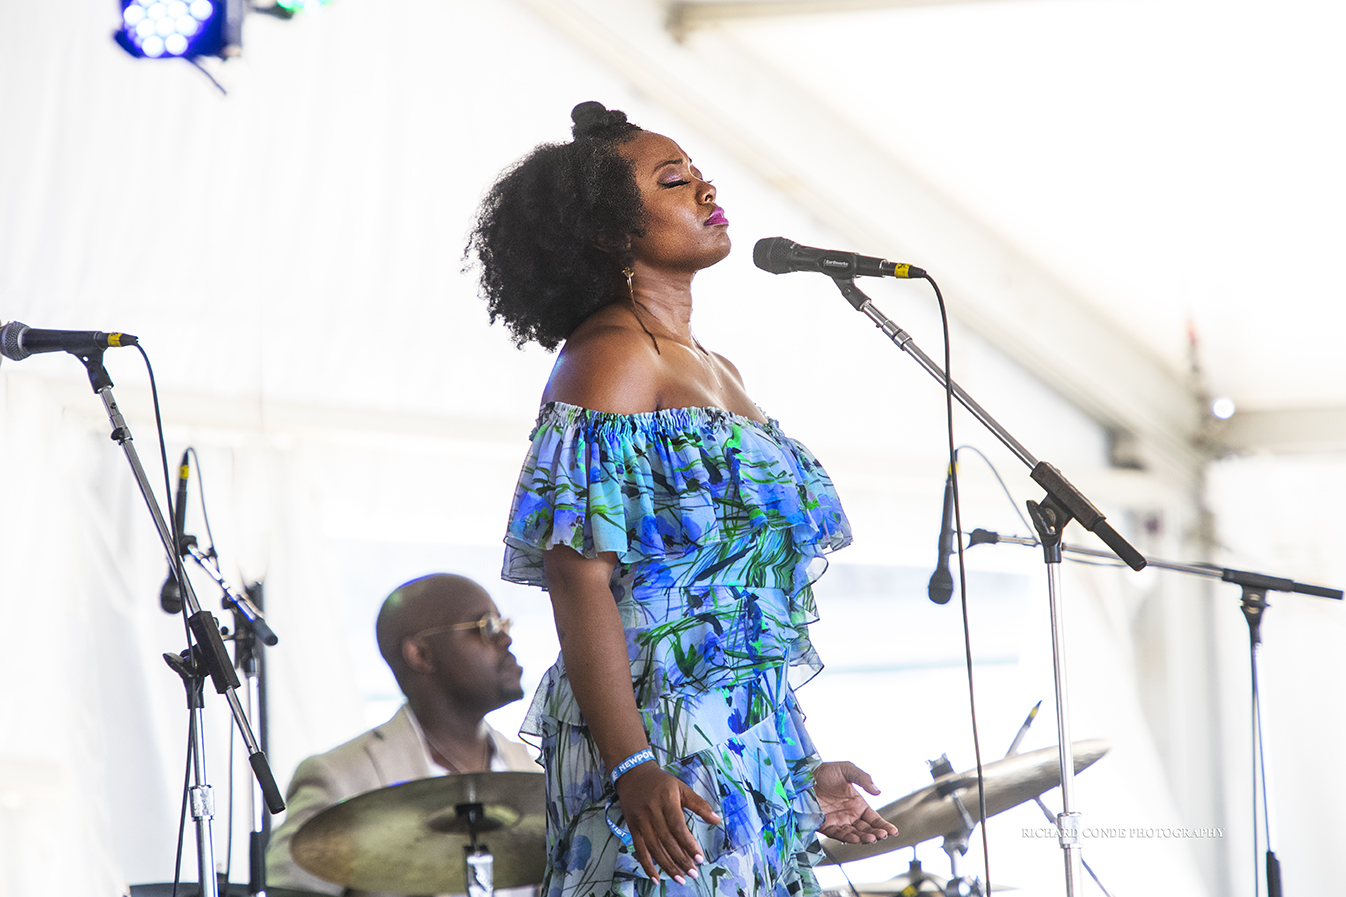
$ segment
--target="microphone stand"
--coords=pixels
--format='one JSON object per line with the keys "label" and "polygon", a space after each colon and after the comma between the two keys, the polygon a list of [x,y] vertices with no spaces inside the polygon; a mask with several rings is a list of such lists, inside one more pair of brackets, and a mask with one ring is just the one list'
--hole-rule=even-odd
{"label": "microphone stand", "polygon": [[[268,743],[268,724],[265,699],[264,678],[264,658],[260,642],[265,642],[259,631],[242,612],[235,610],[235,665],[243,674],[250,718],[256,722],[258,740],[261,748],[265,753]],[[265,865],[265,852],[270,833],[270,815],[264,812],[264,798],[258,781],[253,778],[249,792],[249,808],[252,828],[249,843],[249,877],[248,894],[256,894],[266,891]],[[246,589],[254,607],[261,602],[262,584],[258,582]]]}
{"label": "microphone stand", "polygon": [[851,306],[865,315],[901,349],[909,354],[1029,468],[1031,478],[1048,493],[1041,502],[1027,502],[1029,513],[1039,534],[1047,569],[1062,801],[1064,810],[1057,817],[1058,839],[1064,855],[1067,897],[1074,897],[1081,874],[1080,813],[1075,809],[1073,744],[1071,738],[1064,647],[1063,620],[1058,598],[1062,530],[1073,519],[1098,536],[1132,569],[1142,570],[1147,560],[1107,523],[1103,515],[1054,466],[1036,459],[937,365],[915,345],[910,335],[880,312],[855,284],[854,278],[837,277],[832,280]]}
{"label": "microphone stand", "polygon": [[[247,589],[248,594],[240,594],[231,587],[214,562],[216,556],[213,547],[202,551],[195,536],[183,534],[180,545],[183,555],[191,557],[221,589],[223,606],[234,614],[234,666],[243,673],[249,718],[257,722],[260,751],[265,752],[267,745],[267,730],[261,680],[262,645],[272,646],[278,643],[278,638],[267,622],[261,610],[252,599],[254,595],[261,600],[261,583]],[[249,812],[251,823],[249,846],[249,895],[265,891],[265,850],[270,831],[269,816],[263,813],[264,799],[260,783],[254,778],[249,794]]]}
{"label": "microphone stand", "polygon": [[[1187,564],[1150,558],[1147,565],[1238,584],[1241,589],[1241,609],[1249,626],[1250,648],[1250,673],[1252,689],[1252,755],[1255,764],[1253,786],[1254,808],[1254,854],[1256,850],[1256,809],[1260,783],[1263,822],[1266,827],[1265,873],[1268,897],[1281,897],[1281,881],[1279,861],[1271,847],[1267,806],[1268,802],[1262,725],[1261,720],[1258,658],[1262,642],[1260,628],[1262,618],[1269,605],[1265,594],[1270,591],[1297,593],[1337,600],[1343,600],[1343,590],[1301,583],[1285,578],[1205,564]],[[1007,537],[982,529],[975,529],[969,535],[968,548],[980,544],[993,544],[1000,542],[1029,545],[1035,544],[1033,540],[1020,537]],[[1063,551],[1094,557],[1111,558],[1108,553],[1086,548],[1063,546]],[[1258,775],[1258,762],[1262,764],[1262,773]]]}
{"label": "microphone stand", "polygon": [[209,675],[217,692],[224,695],[249,753],[249,761],[273,814],[284,810],[284,803],[264,754],[258,746],[236,694],[240,682],[228,660],[217,622],[212,614],[201,609],[182,564],[173,533],[163,517],[133,444],[133,437],[112,395],[113,384],[102,363],[103,349],[74,354],[85,364],[92,389],[102,400],[112,426],[111,438],[121,446],[157,529],[169,561],[177,575],[188,625],[197,645],[180,655],[164,655],[167,662],[184,678],[189,694],[191,744],[194,760],[190,802],[196,830],[200,897],[219,897],[211,824],[214,812],[212,790],[206,779],[199,685],[205,674]]}

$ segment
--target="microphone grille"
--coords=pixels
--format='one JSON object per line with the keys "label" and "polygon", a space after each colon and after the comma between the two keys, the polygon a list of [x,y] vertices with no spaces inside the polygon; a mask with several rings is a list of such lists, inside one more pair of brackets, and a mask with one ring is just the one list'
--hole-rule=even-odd
{"label": "microphone grille", "polygon": [[31,354],[22,345],[22,337],[29,328],[25,325],[17,321],[12,321],[0,328],[0,355],[15,361],[23,360]]}
{"label": "microphone grille", "polygon": [[759,240],[755,245],[753,254],[754,262],[757,267],[774,274],[787,273],[794,269],[789,266],[791,251],[796,244],[792,241],[782,237],[770,237]]}

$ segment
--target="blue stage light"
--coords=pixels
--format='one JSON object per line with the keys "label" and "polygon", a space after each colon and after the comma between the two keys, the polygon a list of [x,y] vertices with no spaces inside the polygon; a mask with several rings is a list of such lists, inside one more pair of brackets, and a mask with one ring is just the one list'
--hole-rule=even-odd
{"label": "blue stage light", "polygon": [[238,47],[242,8],[241,0],[121,0],[121,27],[113,34],[119,45],[134,56],[145,58],[172,58],[235,55]]}

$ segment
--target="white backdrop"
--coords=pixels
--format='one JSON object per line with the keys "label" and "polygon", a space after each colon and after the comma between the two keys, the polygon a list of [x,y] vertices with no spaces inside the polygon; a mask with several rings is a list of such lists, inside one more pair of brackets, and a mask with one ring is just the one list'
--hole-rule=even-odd
{"label": "white backdrop", "polygon": [[[815,278],[770,278],[750,266],[754,239],[780,232],[816,246],[838,242],[700,130],[651,103],[512,3],[343,0],[310,19],[249,21],[246,58],[223,69],[227,99],[186,65],[133,62],[111,44],[108,5],[86,0],[0,12],[0,319],[56,328],[122,330],[140,335],[159,376],[170,462],[189,444],[198,448],[221,566],[235,584],[265,579],[268,614],[283,641],[268,653],[272,762],[282,786],[298,761],[376,723],[394,695],[373,651],[372,610],[395,584],[435,568],[478,576],[519,623],[516,645],[531,685],[555,653],[544,596],[495,581],[503,517],[550,357],[490,328],[459,257],[475,202],[497,172],[539,140],[564,140],[571,104],[596,97],[679,139],[718,184],[738,251],[698,281],[698,336],[736,361],[758,403],[817,451],[836,478],[858,534],[819,589],[824,616],[815,633],[829,669],[802,692],[818,740],[829,756],[852,755],[895,800],[929,780],[923,761],[947,752],[957,768],[972,766],[956,611],[925,600],[943,480],[942,395],[932,382]],[[126,883],[170,880],[185,737],[182,689],[159,656],[182,648],[181,626],[156,606],[164,555],[99,404],[74,358],[46,356],[0,366],[0,613],[11,638],[0,669],[0,893],[117,894]],[[1251,894],[1245,636],[1235,594],[1173,574],[1066,567],[1073,706],[1076,737],[1107,737],[1114,750],[1079,781],[1086,822],[1100,826],[1221,828],[1220,839],[1097,839],[1085,853],[1115,893]],[[1345,795],[1326,777],[1344,726],[1330,695],[1346,678],[1332,651],[1344,633],[1335,604],[1273,596],[1263,665],[1277,842],[1292,889],[1330,889],[1329,846],[1346,834],[1326,808]],[[1191,561],[1206,519],[1184,487],[1141,472],[1109,469],[1101,431],[982,342],[955,328],[954,376],[1032,451],[1063,469],[1146,554]],[[1214,466],[1207,495],[1226,564],[1339,585],[1346,580],[1340,553],[1341,458],[1237,460]],[[1047,699],[1025,749],[1053,744],[1044,583],[1035,551],[1001,546],[970,551],[983,752],[997,758],[1033,701]],[[1059,848],[1020,834],[1041,819],[1022,807],[991,822],[993,878],[1033,894],[1061,893]],[[155,489],[162,491],[146,375],[135,350],[117,350],[106,361]],[[964,525],[1024,534],[1014,511],[979,461],[964,463]],[[940,348],[933,299],[921,284],[878,284],[870,292],[934,356]],[[227,722],[221,698],[208,696],[218,855],[226,850]],[[958,439],[987,451],[1019,504],[1036,496],[1015,460],[961,415]],[[906,868],[907,850],[854,866],[856,881],[884,878]],[[234,880],[245,877],[242,818],[235,823]],[[945,869],[936,842],[919,849],[928,870]],[[187,530],[205,534],[193,485]],[[517,725],[521,704],[499,711],[499,726]],[[217,595],[197,576],[205,606]]]}

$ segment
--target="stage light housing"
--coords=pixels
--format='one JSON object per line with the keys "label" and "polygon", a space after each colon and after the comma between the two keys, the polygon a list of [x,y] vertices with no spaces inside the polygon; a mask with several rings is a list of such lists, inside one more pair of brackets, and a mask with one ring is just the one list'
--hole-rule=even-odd
{"label": "stage light housing", "polygon": [[276,0],[275,5],[291,14],[299,12],[314,12],[326,5],[332,0]]}
{"label": "stage light housing", "polygon": [[121,25],[114,35],[118,43],[131,55],[142,58],[181,58],[235,55],[238,42],[238,29],[241,7],[239,0],[121,0]]}

